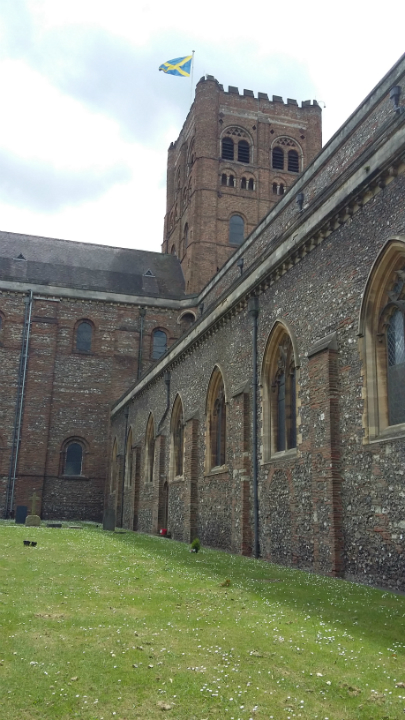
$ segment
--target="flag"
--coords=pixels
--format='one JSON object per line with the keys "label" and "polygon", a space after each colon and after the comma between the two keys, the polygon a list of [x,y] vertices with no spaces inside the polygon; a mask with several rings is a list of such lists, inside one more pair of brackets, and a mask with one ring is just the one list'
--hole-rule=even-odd
{"label": "flag", "polygon": [[170,60],[164,63],[159,67],[159,71],[163,71],[164,73],[179,76],[186,77],[190,77],[190,72],[193,55],[182,57]]}

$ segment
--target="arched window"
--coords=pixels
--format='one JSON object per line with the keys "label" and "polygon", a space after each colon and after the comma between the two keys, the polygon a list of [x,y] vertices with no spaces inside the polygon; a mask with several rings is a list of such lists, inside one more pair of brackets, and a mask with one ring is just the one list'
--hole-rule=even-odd
{"label": "arched window", "polygon": [[152,483],[153,481],[154,467],[155,445],[155,433],[154,426],[153,415],[151,414],[148,421],[145,438],[145,481]]}
{"label": "arched window", "polygon": [[92,346],[92,339],[93,329],[91,324],[87,321],[83,321],[78,324],[76,331],[76,350],[79,352],[91,352]]}
{"label": "arched window", "polygon": [[247,185],[247,181],[245,177],[242,177],[241,182],[241,189],[246,189]]}
{"label": "arched window", "polygon": [[288,171],[296,173],[300,172],[299,171],[299,156],[297,151],[295,150],[289,150],[288,153]]}
{"label": "arched window", "polygon": [[186,312],[181,316],[180,320],[180,324],[181,332],[182,334],[186,332],[195,321],[195,315],[191,312]]}
{"label": "arched window", "polygon": [[171,248],[171,255],[174,255],[175,257],[176,253],[176,249],[174,243]]}
{"label": "arched window", "polygon": [[221,184],[224,186],[228,185],[227,184],[227,176],[224,172],[221,177]]}
{"label": "arched window", "polygon": [[232,215],[229,222],[229,243],[232,245],[239,245],[243,242],[244,238],[244,221],[242,217],[238,215]]}
{"label": "arched window", "polygon": [[277,146],[273,148],[272,155],[272,165],[273,169],[283,170],[284,168],[284,152],[281,147]]}
{"label": "arched window", "polygon": [[177,396],[173,408],[171,423],[171,474],[172,478],[182,476],[183,474],[184,437],[184,430],[183,409],[180,396]]}
{"label": "arched window", "polygon": [[404,312],[402,308],[400,309],[395,309],[388,321],[386,335],[387,363],[387,389],[388,399],[389,425],[394,425],[405,422],[405,344],[404,321]]}
{"label": "arched window", "polygon": [[253,178],[250,178],[248,184],[248,188],[249,190],[253,190],[255,189],[254,186],[254,182]]}
{"label": "arched window", "polygon": [[296,448],[297,440],[296,425],[296,393],[297,375],[296,360],[292,341],[289,333],[283,323],[277,323],[273,329],[268,342],[263,363],[263,386],[264,390],[263,403],[263,441],[264,457],[267,461],[273,454]]}
{"label": "arched window", "polygon": [[66,476],[82,476],[83,456],[83,445],[76,440],[72,440],[65,445],[64,454],[64,463],[63,474]]}
{"label": "arched window", "polygon": [[285,187],[283,183],[280,183],[279,188],[279,194],[282,195],[283,195],[285,191]]}
{"label": "arched window", "polygon": [[124,484],[126,488],[130,488],[132,484],[133,466],[133,461],[132,438],[132,429],[130,428],[128,433],[126,446],[125,463],[125,471]]}
{"label": "arched window", "polygon": [[167,348],[167,337],[166,333],[162,330],[158,329],[153,331],[152,336],[152,360],[157,360],[166,352]]}
{"label": "arched window", "polygon": [[362,343],[363,363],[366,384],[364,425],[366,429],[364,442],[391,435],[405,432],[405,269],[405,239],[399,238],[388,243],[373,267],[365,290],[360,319],[359,334],[363,339]]}
{"label": "arched window", "polygon": [[234,143],[231,137],[224,137],[222,141],[222,157],[223,159],[232,160],[234,159]]}
{"label": "arched window", "polygon": [[273,183],[272,186],[272,190],[273,194],[278,194],[278,187],[277,183]]}
{"label": "arched window", "polygon": [[117,441],[116,437],[114,440],[111,457],[110,476],[110,493],[113,493],[117,488],[118,474]]}
{"label": "arched window", "polygon": [[235,179],[233,175],[230,175],[229,178],[229,187],[235,187]]}
{"label": "arched window", "polygon": [[227,418],[224,382],[220,370],[216,369],[212,376],[208,393],[207,410],[208,408],[208,464],[209,468],[219,467],[224,465],[226,461],[226,428]]}
{"label": "arched window", "polygon": [[249,143],[245,140],[240,140],[238,143],[238,161],[241,162],[245,163],[249,163],[250,159],[250,150]]}
{"label": "arched window", "polygon": [[184,246],[186,249],[188,245],[189,227],[188,223],[187,222],[184,227]]}

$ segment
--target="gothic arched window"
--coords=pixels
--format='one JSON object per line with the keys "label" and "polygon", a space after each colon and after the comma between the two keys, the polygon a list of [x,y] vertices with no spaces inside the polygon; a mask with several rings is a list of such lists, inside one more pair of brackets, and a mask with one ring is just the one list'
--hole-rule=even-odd
{"label": "gothic arched window", "polygon": [[152,360],[157,360],[166,352],[167,348],[167,334],[162,330],[158,329],[153,331],[152,336]]}
{"label": "gothic arched window", "polygon": [[145,482],[153,482],[154,467],[155,445],[155,435],[153,415],[151,414],[148,421],[145,438]]}
{"label": "gothic arched window", "polygon": [[126,488],[128,488],[132,485],[133,465],[132,435],[132,429],[130,428],[128,433],[126,446],[125,463],[125,472],[124,483]]}
{"label": "gothic arched window", "polygon": [[171,425],[171,445],[172,455],[171,460],[172,478],[182,476],[183,474],[184,437],[184,430],[183,409],[181,399],[178,395],[173,406]]}
{"label": "gothic arched window", "polygon": [[362,345],[365,386],[364,424],[365,430],[364,443],[381,437],[405,433],[405,239],[398,238],[389,242],[374,265],[365,290],[358,334],[363,338]]}
{"label": "gothic arched window", "polygon": [[266,460],[276,453],[296,448],[297,442],[296,392],[297,378],[296,360],[292,341],[289,333],[283,323],[277,323],[273,329],[268,342],[263,364],[263,386],[264,390],[263,403],[263,440],[264,456]]}
{"label": "gothic arched window", "polygon": [[232,215],[229,222],[229,243],[232,245],[239,245],[243,242],[244,238],[244,222],[243,218],[239,215]]}
{"label": "gothic arched window", "polygon": [[217,367],[212,376],[208,393],[207,407],[208,419],[208,464],[209,468],[219,467],[225,464],[226,460],[226,429],[227,419],[225,391],[223,379],[221,373]]}
{"label": "gothic arched window", "polygon": [[223,159],[232,160],[234,159],[234,143],[231,137],[224,137],[222,141],[222,157]]}
{"label": "gothic arched window", "polygon": [[92,346],[92,341],[93,329],[91,324],[86,321],[82,321],[77,325],[76,332],[76,350],[80,352],[91,352]]}

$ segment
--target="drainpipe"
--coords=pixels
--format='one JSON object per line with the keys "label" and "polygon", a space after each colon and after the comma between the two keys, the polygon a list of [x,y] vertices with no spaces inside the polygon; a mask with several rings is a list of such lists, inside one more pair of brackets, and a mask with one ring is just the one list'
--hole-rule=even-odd
{"label": "drainpipe", "polygon": [[252,414],[253,418],[252,437],[252,465],[253,485],[254,507],[254,540],[253,553],[255,558],[260,557],[259,538],[259,512],[258,489],[258,468],[257,445],[257,395],[258,387],[257,364],[257,348],[258,326],[258,316],[259,312],[257,296],[251,296],[248,302],[248,311],[252,319],[252,361],[253,365],[252,382],[253,389],[252,396]]}
{"label": "drainpipe", "polygon": [[5,517],[11,517],[14,501],[15,488],[19,451],[21,440],[21,432],[27,370],[32,311],[33,299],[33,291],[30,290],[28,296],[25,300],[26,307],[25,308],[19,368],[17,384],[17,394],[12,446],[6,496]]}
{"label": "drainpipe", "polygon": [[124,449],[123,472],[122,480],[121,497],[121,505],[120,514],[121,518],[120,523],[121,521],[120,527],[123,527],[124,500],[125,477],[126,467],[127,446],[128,430],[129,405],[127,405],[125,411],[125,432]]}
{"label": "drainpipe", "polygon": [[166,385],[166,406],[162,417],[158,425],[158,429],[157,434],[159,433],[162,426],[165,420],[170,407],[170,385],[171,375],[170,371],[166,371],[164,375],[164,381]]}
{"label": "drainpipe", "polygon": [[141,376],[142,370],[142,364],[143,344],[144,324],[144,320],[146,313],[146,309],[142,307],[139,311],[140,321],[140,331],[139,342],[138,361],[137,380]]}

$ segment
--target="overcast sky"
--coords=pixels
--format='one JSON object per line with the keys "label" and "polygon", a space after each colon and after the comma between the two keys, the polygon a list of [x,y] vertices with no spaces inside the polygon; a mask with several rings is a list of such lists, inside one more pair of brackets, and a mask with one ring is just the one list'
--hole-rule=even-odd
{"label": "overcast sky", "polygon": [[327,105],[323,112],[324,144],[403,53],[404,0],[392,0],[377,11],[367,0],[343,0],[334,4],[311,0],[279,4],[261,0],[252,5],[204,0],[200,3],[135,0],[0,0],[0,230],[160,251],[165,207],[166,160],[169,142],[176,139],[189,108],[191,95],[191,81],[157,72],[160,63],[195,51],[194,86],[203,74],[213,74],[224,86],[233,85],[299,100],[316,99]]}

